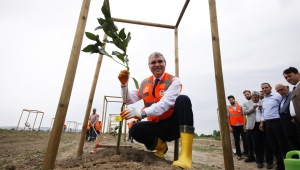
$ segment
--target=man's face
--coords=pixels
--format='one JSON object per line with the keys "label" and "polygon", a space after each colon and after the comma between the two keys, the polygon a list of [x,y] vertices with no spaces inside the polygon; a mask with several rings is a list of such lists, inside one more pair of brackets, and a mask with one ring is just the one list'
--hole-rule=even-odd
{"label": "man's face", "polygon": [[260,99],[263,99],[264,97],[264,92],[262,91],[260,91]]}
{"label": "man's face", "polygon": [[251,98],[254,103],[257,103],[259,100],[259,96],[254,95],[254,96],[251,97]]}
{"label": "man's face", "polygon": [[162,56],[151,56],[150,60],[149,61],[149,68],[156,79],[157,78],[158,78],[162,76],[165,71],[166,63],[164,61]]}
{"label": "man's face", "polygon": [[249,92],[245,92],[244,95],[247,100],[250,100],[251,98],[251,94]]}
{"label": "man's face", "polygon": [[93,114],[96,113],[96,109],[93,109]]}
{"label": "man's face", "polygon": [[289,88],[285,86],[281,85],[277,85],[275,88],[277,93],[278,92],[282,97],[286,97],[287,93],[288,95],[289,89]]}
{"label": "man's face", "polygon": [[235,99],[234,98],[230,98],[228,99],[231,105],[235,105]]}
{"label": "man's face", "polygon": [[272,88],[267,84],[263,84],[262,83],[261,88],[264,94],[269,95],[271,92]]}
{"label": "man's face", "polygon": [[297,74],[293,73],[289,73],[291,74],[283,74],[284,77],[287,81],[288,82],[293,85],[296,85],[300,80],[300,73],[295,73]]}

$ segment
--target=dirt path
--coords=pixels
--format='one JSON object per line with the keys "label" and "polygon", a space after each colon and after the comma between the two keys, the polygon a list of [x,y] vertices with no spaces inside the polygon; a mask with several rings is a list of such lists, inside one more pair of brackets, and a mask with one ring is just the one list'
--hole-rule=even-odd
{"label": "dirt path", "polygon": [[[174,147],[173,142],[168,142],[169,150],[165,156],[165,159],[158,158],[150,152],[146,150],[144,146],[136,142],[132,144],[128,142],[122,142],[121,145],[130,145],[134,148],[122,148],[120,151],[120,155],[116,155],[116,148],[102,148],[98,149],[97,154],[89,154],[94,148],[94,143],[86,142],[84,145],[83,156],[79,157],[76,157],[77,150],[80,133],[63,133],[61,140],[55,165],[55,169],[126,169],[135,170],[142,169],[165,170],[177,170],[182,169],[171,165],[174,154]],[[4,130],[0,129],[0,169],[7,169],[11,170],[18,169],[41,169],[50,133],[48,132],[39,132]],[[224,166],[221,142],[219,141],[208,139],[194,139],[193,152],[193,163],[192,170],[197,170],[201,169],[206,170],[224,169]],[[238,161],[234,158],[235,169],[257,169],[255,163],[244,163],[244,160]],[[100,144],[102,145],[106,144],[115,145],[117,138],[106,134]]]}

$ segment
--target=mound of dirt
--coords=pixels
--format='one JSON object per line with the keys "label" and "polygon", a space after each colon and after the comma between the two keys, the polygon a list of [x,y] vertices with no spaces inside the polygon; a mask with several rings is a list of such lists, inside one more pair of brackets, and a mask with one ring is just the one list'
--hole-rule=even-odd
{"label": "mound of dirt", "polygon": [[167,170],[180,170],[181,168],[172,165],[172,161],[165,160],[154,155],[153,153],[142,150],[135,148],[120,148],[120,153],[118,156],[116,153],[116,148],[107,148],[98,150],[97,154],[90,154],[75,158],[69,158],[56,161],[56,169],[65,169],[69,168],[76,169],[80,169],[84,168],[91,169],[126,169],[135,170],[144,169]]}

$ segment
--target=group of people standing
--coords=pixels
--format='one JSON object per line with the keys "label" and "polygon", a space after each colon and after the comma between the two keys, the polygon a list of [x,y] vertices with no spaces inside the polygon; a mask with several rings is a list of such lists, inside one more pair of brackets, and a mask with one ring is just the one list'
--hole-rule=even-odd
{"label": "group of people standing", "polygon": [[255,91],[245,90],[243,93],[247,101],[240,105],[236,102],[234,96],[231,95],[226,98],[230,101],[230,105],[227,108],[229,124],[229,129],[234,138],[237,157],[240,161],[242,157],[240,146],[240,135],[243,141],[243,144],[246,158],[244,162],[256,162],[257,168],[261,169],[263,166],[264,157],[267,164],[267,169],[273,169],[273,157],[275,156],[277,165],[275,170],[283,170],[285,169],[283,160],[288,152],[292,150],[300,150],[300,124],[298,120],[300,120],[300,74],[297,69],[293,67],[290,67],[283,71],[283,75],[287,82],[294,86],[292,90],[290,90],[287,84],[282,83],[275,85],[276,92],[272,92],[272,86],[268,83],[261,83],[261,91]]}

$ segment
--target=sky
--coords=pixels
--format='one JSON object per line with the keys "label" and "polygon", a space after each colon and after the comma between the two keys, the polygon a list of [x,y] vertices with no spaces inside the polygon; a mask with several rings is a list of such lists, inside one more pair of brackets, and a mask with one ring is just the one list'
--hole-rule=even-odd
{"label": "sky", "polygon": [[[52,120],[55,116],[70,55],[82,2],[78,0],[48,0],[44,1],[36,0],[0,0],[0,80],[0,126],[17,126],[23,109],[39,110],[45,112],[41,126],[50,128]],[[274,86],[279,83],[287,83],[281,73],[287,68],[293,66],[300,69],[300,1],[264,0],[241,1],[233,0],[224,1],[216,0],[222,66],[225,92],[225,97],[232,94],[240,104],[246,101],[242,93],[245,90],[260,90],[260,83],[267,82]],[[178,29],[179,51],[179,77],[183,85],[182,94],[188,95],[192,102],[195,130],[196,134],[212,134],[214,130],[219,130],[217,111],[218,106],[217,100],[210,25],[209,8],[208,0],[191,0],[182,19]],[[147,62],[149,54],[156,51],[161,52],[167,60],[166,72],[175,75],[174,30],[115,22],[119,29],[124,28],[126,33],[130,30],[132,38],[128,46],[129,63],[131,75],[140,82],[151,75]],[[175,25],[184,4],[185,0],[126,0],[110,0],[111,13],[113,17],[162,24]],[[84,118],[96,66],[99,55],[81,52],[66,118],[66,122],[71,121],[82,123]],[[97,112],[102,116],[104,96],[121,96],[120,84],[117,78],[119,72],[125,68],[104,55],[100,72],[92,108],[97,108]],[[103,30],[93,31],[98,25],[97,18],[103,17],[101,11],[102,1],[91,1],[86,27],[85,31],[103,36]],[[107,114],[119,114],[121,103],[108,102],[107,109]],[[24,113],[20,122],[20,126],[25,125],[28,113]],[[84,37],[81,49],[93,42]],[[27,122],[32,125],[35,119],[35,114],[31,114]],[[109,43],[106,48],[109,53],[117,48]],[[129,107],[142,108],[143,104],[141,101]],[[132,79],[129,83],[129,89],[135,89]],[[35,128],[40,124],[41,114],[37,118]]]}

